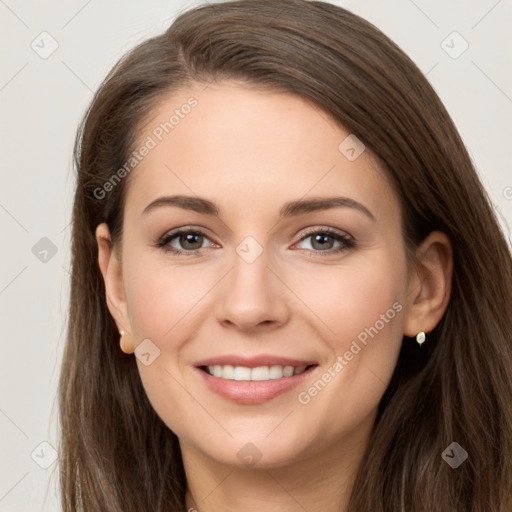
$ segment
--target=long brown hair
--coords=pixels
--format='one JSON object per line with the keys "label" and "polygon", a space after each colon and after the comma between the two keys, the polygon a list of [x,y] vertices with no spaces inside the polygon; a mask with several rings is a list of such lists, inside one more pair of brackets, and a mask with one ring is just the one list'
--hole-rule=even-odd
{"label": "long brown hair", "polygon": [[[399,193],[407,258],[431,230],[442,230],[452,241],[454,262],[452,296],[444,316],[419,352],[415,344],[405,338],[393,378],[381,401],[372,437],[359,469],[349,505],[350,512],[430,512],[435,511],[510,512],[512,508],[512,259],[492,206],[459,135],[441,101],[415,64],[389,39],[368,22],[342,8],[322,2],[299,0],[244,0],[199,6],[180,15],[164,34],[145,41],[122,58],[105,79],[81,123],[74,148],[77,183],[73,209],[71,294],[68,333],[59,386],[61,432],[60,481],[64,511],[184,511],[186,482],[177,436],[156,415],[142,386],[134,357],[120,352],[118,331],[106,305],[104,284],[98,267],[95,229],[100,222],[108,223],[115,244],[121,241],[126,178],[100,199],[97,191],[123,166],[132,150],[142,123],[163,97],[190,84],[231,79],[300,95],[322,109],[359,138],[375,156]],[[467,451],[468,459],[455,470],[442,458],[442,452],[454,441]]]}

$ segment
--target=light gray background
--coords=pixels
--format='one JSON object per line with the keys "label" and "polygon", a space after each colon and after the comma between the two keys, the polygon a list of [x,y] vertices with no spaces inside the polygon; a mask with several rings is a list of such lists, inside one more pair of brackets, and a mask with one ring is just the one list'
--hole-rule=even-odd
{"label": "light gray background", "polygon": [[[51,464],[53,449],[58,443],[55,396],[62,348],[64,343],[68,293],[70,232],[69,227],[74,180],[71,165],[72,146],[78,121],[107,71],[124,52],[140,41],[165,29],[178,12],[198,3],[175,0],[125,1],[73,0],[65,2],[47,1],[0,0],[0,42],[2,50],[0,77],[1,152],[0,219],[2,242],[0,273],[0,314],[2,339],[0,413],[0,512],[58,511],[57,464]],[[334,2],[368,19],[400,45],[426,74],[455,121],[506,229],[512,217],[512,0],[434,0],[366,0]],[[45,236],[55,245],[57,252],[35,255],[32,248]],[[58,42],[58,49],[45,60],[31,48],[32,42],[41,53],[51,48],[49,36],[39,36],[45,30]],[[464,43],[458,36],[448,36],[456,30],[470,46],[456,59],[446,53],[458,54]]]}

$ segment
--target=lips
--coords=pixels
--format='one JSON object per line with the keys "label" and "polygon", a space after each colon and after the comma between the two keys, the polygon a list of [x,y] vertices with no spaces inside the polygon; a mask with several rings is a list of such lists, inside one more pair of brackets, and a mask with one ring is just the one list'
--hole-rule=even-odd
{"label": "lips", "polygon": [[238,355],[228,354],[230,355],[219,356],[206,359],[200,361],[195,364],[197,368],[217,365],[224,366],[226,365],[237,366],[252,368],[264,366],[271,366],[275,365],[282,366],[289,366],[298,367],[314,365],[318,364],[317,361],[306,359],[303,360],[267,354],[263,354],[251,357]]}

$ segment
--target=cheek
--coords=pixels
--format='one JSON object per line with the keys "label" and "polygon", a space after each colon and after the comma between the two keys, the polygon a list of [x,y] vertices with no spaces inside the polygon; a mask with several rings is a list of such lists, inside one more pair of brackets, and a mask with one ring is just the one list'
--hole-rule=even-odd
{"label": "cheek", "polygon": [[[319,418],[318,429],[324,429],[326,437],[337,436],[340,430],[349,431],[375,410],[388,385],[394,370],[402,341],[403,292],[406,278],[405,271],[396,254],[389,258],[380,251],[366,261],[359,260],[357,264],[347,266],[336,271],[330,270],[331,279],[316,279],[317,285],[323,283],[322,294],[318,293],[318,288],[308,296],[314,310],[321,318],[322,324],[326,326],[324,339],[331,355],[323,374],[307,388],[299,390],[298,401],[312,416]],[[330,420],[329,425],[320,425],[321,419],[328,416]]]}
{"label": "cheek", "polygon": [[[386,255],[386,251],[376,251],[359,258],[348,259],[346,264],[338,266],[320,266],[302,274],[308,278],[297,279],[294,288],[297,293],[321,321],[320,325],[325,336],[337,353],[346,351],[353,340],[358,338],[364,342],[365,338],[375,339],[375,326],[378,331],[378,338],[396,338],[401,329],[400,312],[403,308],[400,303],[406,283],[405,267],[401,264],[399,253]],[[367,333],[369,328],[374,337]]]}
{"label": "cheek", "polygon": [[184,391],[183,377],[180,372],[180,358],[183,348],[191,337],[193,338],[200,325],[196,315],[201,311],[201,300],[212,287],[218,277],[210,282],[204,270],[194,269],[192,265],[181,269],[175,266],[159,263],[158,258],[134,254],[126,258],[125,267],[126,284],[125,288],[132,331],[137,344],[148,338],[157,347],[158,351],[151,344],[149,350],[151,359],[150,364],[145,365],[142,358],[137,358],[137,365],[140,377],[148,399],[159,416],[170,429],[181,435],[186,435],[186,428],[176,411],[186,411],[190,409],[190,395]]}
{"label": "cheek", "polygon": [[204,295],[215,284],[204,281],[207,277],[199,267],[195,268],[189,266],[184,269],[168,265],[155,263],[155,258],[145,257],[139,257],[126,262],[126,282],[125,287],[132,330],[139,336],[160,340],[170,334],[183,320],[188,321]]}

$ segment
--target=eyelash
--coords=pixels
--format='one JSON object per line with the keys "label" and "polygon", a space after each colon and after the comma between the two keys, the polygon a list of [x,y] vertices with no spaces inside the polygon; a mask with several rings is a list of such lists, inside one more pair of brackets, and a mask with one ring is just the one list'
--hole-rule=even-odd
{"label": "eyelash", "polygon": [[[337,241],[343,243],[338,248],[325,250],[298,249],[301,250],[312,251],[316,255],[323,256],[336,254],[356,247],[356,242],[354,238],[346,234],[342,234],[332,228],[326,227],[324,228],[312,230],[305,233],[297,243],[301,242],[313,235],[320,234],[327,234],[332,237]],[[193,234],[202,236],[208,238],[206,234],[200,230],[186,229],[182,229],[177,231],[166,234],[155,241],[154,246],[161,248],[164,252],[179,255],[200,255],[206,247],[201,248],[194,250],[185,250],[177,249],[168,245],[171,240],[185,234]]]}

